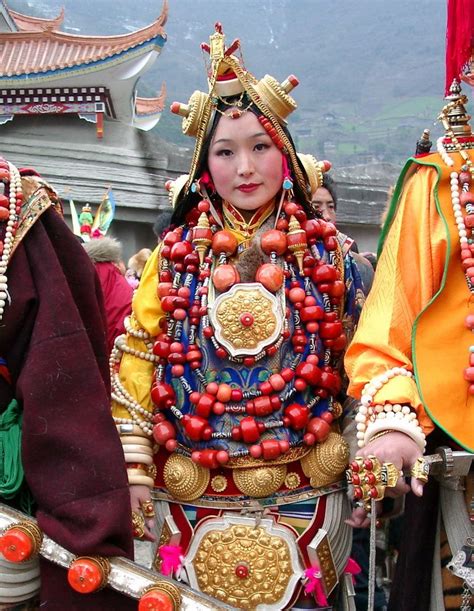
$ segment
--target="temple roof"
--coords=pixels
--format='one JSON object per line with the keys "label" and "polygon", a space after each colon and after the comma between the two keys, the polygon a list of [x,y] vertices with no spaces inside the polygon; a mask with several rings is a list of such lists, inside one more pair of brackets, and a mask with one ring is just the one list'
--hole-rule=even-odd
{"label": "temple roof", "polygon": [[63,22],[64,18],[64,8],[62,8],[60,13],[56,18],[50,19],[39,18],[22,14],[11,9],[7,9],[19,31],[25,32],[28,31],[34,31],[57,30]]}
{"label": "temple roof", "polygon": [[142,115],[147,116],[161,113],[163,111],[166,98],[166,88],[165,83],[163,83],[159,96],[151,98],[146,98],[137,96],[135,100],[135,111],[137,115]]}
{"label": "temple roof", "polygon": [[166,14],[162,13],[152,24],[129,34],[113,36],[82,36],[49,30],[0,33],[0,77],[7,77],[36,74],[60,70],[107,59],[159,37],[165,40],[166,36],[162,26],[166,19]]}

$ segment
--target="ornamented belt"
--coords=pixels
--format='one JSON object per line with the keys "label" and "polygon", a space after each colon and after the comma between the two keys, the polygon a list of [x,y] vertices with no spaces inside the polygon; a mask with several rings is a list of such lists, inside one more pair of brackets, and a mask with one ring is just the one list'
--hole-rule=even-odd
{"label": "ornamented belt", "polygon": [[348,445],[339,433],[331,432],[325,442],[310,448],[295,448],[290,456],[283,460],[269,461],[244,457],[218,469],[208,469],[177,453],[165,454],[162,449],[155,457],[157,472],[156,485],[153,493],[154,499],[205,506],[226,508],[230,506],[246,508],[255,504],[256,499],[262,505],[281,505],[318,497],[341,489],[344,485],[342,479],[349,455]]}

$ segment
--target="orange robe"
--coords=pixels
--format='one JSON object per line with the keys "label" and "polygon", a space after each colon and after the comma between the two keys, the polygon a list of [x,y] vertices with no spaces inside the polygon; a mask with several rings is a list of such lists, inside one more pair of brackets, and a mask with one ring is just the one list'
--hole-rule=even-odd
{"label": "orange robe", "polygon": [[464,369],[469,366],[469,347],[474,344],[474,335],[464,324],[466,315],[474,312],[474,297],[470,294],[461,265],[460,244],[451,203],[450,172],[460,170],[463,158],[457,153],[453,153],[454,167],[448,168],[438,154],[410,160],[403,171],[398,183],[387,222],[382,235],[383,244],[373,284],[352,343],[346,354],[345,364],[350,381],[348,394],[359,399],[364,385],[374,377],[394,367],[404,367],[415,373],[415,379],[399,376],[392,378],[373,397],[377,403],[409,403],[417,412],[420,423],[426,435],[438,425],[459,445],[470,451],[474,450],[474,397],[468,393],[468,384],[463,377]]}

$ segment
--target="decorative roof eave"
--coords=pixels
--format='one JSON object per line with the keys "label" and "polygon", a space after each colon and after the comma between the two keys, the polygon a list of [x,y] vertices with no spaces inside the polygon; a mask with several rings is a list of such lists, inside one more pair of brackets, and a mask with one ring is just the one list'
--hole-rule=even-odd
{"label": "decorative roof eave", "polygon": [[38,31],[40,32],[48,30],[57,30],[63,22],[65,13],[64,7],[63,6],[59,14],[56,18],[48,19],[35,17],[23,14],[8,8],[8,11],[20,32],[25,32]]}
{"label": "decorative roof eave", "polygon": [[43,72],[15,75],[0,75],[0,86],[4,88],[26,87],[35,85],[44,86],[48,83],[56,82],[78,76],[91,75],[98,72],[104,72],[112,68],[128,62],[132,63],[145,55],[153,53],[159,53],[166,40],[158,36],[157,38],[146,42],[134,48],[127,49],[110,57],[59,69],[51,70],[47,70]]}
{"label": "decorative roof eave", "polygon": [[156,126],[160,119],[163,111],[159,111],[152,114],[135,116],[134,117],[131,123],[132,127],[139,129],[142,131],[148,131],[152,129]]}
{"label": "decorative roof eave", "polygon": [[166,97],[166,85],[163,83],[158,97],[151,98],[147,98],[136,96],[135,98],[133,119],[131,125],[143,131],[148,131],[155,127],[161,117],[162,112],[164,108]]}
{"label": "decorative roof eave", "polygon": [[161,113],[163,111],[166,98],[166,86],[163,82],[159,96],[152,98],[148,98],[136,96],[135,101],[135,115],[138,117],[144,116],[143,117]]}
{"label": "decorative roof eave", "polygon": [[29,79],[33,75],[45,74],[68,68],[87,65],[119,55],[125,51],[139,47],[152,41],[161,48],[166,40],[166,34],[162,26],[167,21],[168,7],[167,0],[165,0],[161,15],[151,24],[141,29],[131,33],[113,36],[85,36],[47,30],[41,31],[17,32],[0,33],[0,79],[16,76]]}

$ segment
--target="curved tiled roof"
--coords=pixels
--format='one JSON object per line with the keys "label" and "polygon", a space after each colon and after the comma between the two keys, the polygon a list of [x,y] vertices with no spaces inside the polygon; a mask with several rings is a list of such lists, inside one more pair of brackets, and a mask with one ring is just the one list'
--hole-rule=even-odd
{"label": "curved tiled roof", "polygon": [[163,111],[166,98],[166,87],[164,82],[161,87],[160,96],[152,98],[136,97],[135,102],[135,112],[137,116],[147,116],[160,113]]}
{"label": "curved tiled roof", "polygon": [[57,30],[64,20],[64,6],[60,13],[56,18],[50,19],[46,19],[30,16],[8,9],[8,11],[19,31],[25,32],[28,31],[34,31]]}
{"label": "curved tiled roof", "polygon": [[90,63],[109,58],[159,37],[167,39],[163,27],[167,19],[168,7],[167,0],[165,0],[161,15],[151,24],[137,31],[127,34],[112,36],[83,36],[60,32],[49,29],[35,30],[16,32],[0,33],[0,77],[8,77],[54,71]]}

